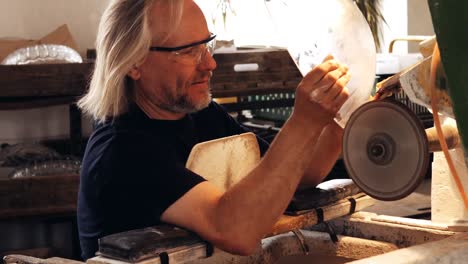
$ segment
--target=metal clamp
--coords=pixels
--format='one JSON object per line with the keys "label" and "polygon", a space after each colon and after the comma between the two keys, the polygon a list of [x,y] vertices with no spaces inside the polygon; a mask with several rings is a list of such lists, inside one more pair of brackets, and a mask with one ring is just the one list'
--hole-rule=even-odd
{"label": "metal clamp", "polygon": [[305,238],[299,229],[295,229],[297,230],[292,230],[293,234],[295,235],[299,242],[302,248],[304,254],[307,255],[311,252],[310,251],[308,245],[306,243]]}

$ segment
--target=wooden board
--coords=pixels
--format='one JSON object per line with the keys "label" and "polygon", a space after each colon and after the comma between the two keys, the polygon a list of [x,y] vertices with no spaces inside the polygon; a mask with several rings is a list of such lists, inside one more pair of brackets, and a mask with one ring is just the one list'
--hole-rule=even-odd
{"label": "wooden board", "polygon": [[[325,206],[321,207],[323,214],[323,220],[327,221],[350,214],[351,203],[348,198],[354,198],[356,201],[355,211],[359,211],[374,204],[375,200],[368,196],[363,194],[359,194],[352,197],[348,197],[330,205]],[[302,228],[312,226],[320,223],[318,215],[316,210],[310,210],[310,212],[306,213],[296,216],[282,215],[278,220],[273,227],[271,232],[267,236],[271,236]]]}

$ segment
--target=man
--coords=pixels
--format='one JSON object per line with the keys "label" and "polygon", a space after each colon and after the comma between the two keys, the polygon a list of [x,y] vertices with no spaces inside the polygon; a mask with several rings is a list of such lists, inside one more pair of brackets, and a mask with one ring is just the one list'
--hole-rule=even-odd
{"label": "man", "polygon": [[78,224],[84,260],[93,256],[97,249],[97,238],[110,234],[155,225],[164,222],[190,229],[217,247],[233,253],[247,255],[252,253],[285,209],[299,184],[311,186],[318,184],[330,170],[340,152],[342,130],[333,122],[333,117],[349,95],[345,86],[350,77],[346,67],[329,58],[310,72],[297,87],[294,111],[269,148],[265,142],[259,139],[263,157],[259,164],[237,184],[223,192],[184,166],[192,147],[199,142],[246,132],[244,128],[212,101],[208,82],[216,65],[209,47],[214,37],[208,30],[204,16],[198,6],[191,0],[113,0],[103,14],[97,37],[97,60],[89,91],[79,102],[80,107],[95,118],[99,124],[89,140],[83,162],[78,203]]}

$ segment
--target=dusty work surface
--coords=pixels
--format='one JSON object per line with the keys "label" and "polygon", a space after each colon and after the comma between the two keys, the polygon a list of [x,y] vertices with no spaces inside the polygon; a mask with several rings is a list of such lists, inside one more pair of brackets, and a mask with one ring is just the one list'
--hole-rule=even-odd
{"label": "dusty work surface", "polygon": [[415,192],[404,198],[396,201],[376,201],[374,205],[370,207],[361,210],[367,212],[372,212],[381,215],[385,215],[405,217],[415,218],[422,219],[430,219],[431,211],[431,179],[429,178],[424,180]]}

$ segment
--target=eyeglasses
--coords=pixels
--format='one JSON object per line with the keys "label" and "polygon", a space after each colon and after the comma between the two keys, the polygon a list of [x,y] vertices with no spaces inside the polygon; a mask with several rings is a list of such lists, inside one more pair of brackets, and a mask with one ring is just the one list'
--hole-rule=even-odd
{"label": "eyeglasses", "polygon": [[210,36],[206,39],[192,43],[176,47],[161,47],[153,46],[148,50],[153,51],[168,52],[174,61],[182,64],[189,65],[198,65],[201,61],[201,59],[205,56],[207,51],[212,55],[215,47],[216,41],[215,39],[216,35],[211,33]]}

